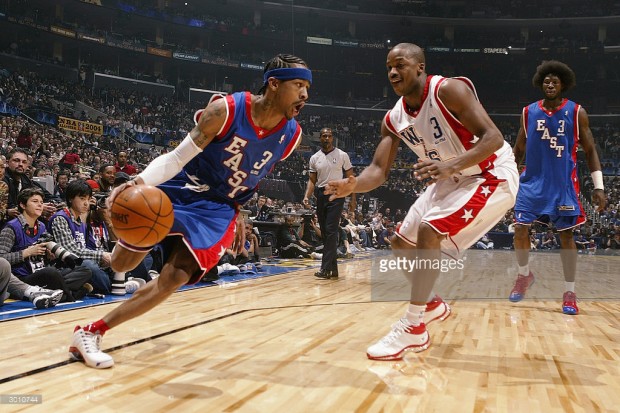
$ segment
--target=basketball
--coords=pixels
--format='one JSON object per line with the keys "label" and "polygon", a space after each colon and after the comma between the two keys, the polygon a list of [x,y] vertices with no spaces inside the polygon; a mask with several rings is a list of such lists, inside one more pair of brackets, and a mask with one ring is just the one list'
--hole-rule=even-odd
{"label": "basketball", "polygon": [[164,192],[154,186],[142,185],[135,185],[124,189],[115,199],[110,211],[113,230],[117,237],[131,245],[138,247],[151,247],[164,239],[169,232],[173,224],[174,218],[173,208],[170,200]]}

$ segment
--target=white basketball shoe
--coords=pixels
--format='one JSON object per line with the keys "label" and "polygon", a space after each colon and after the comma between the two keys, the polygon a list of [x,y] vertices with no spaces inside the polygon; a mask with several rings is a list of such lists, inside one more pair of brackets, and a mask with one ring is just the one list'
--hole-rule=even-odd
{"label": "white basketball shoe", "polygon": [[102,369],[112,367],[114,364],[112,357],[100,350],[102,335],[99,333],[94,333],[84,330],[81,326],[76,326],[73,335],[73,339],[69,351],[71,357],[75,360],[83,361],[88,366],[93,368]]}

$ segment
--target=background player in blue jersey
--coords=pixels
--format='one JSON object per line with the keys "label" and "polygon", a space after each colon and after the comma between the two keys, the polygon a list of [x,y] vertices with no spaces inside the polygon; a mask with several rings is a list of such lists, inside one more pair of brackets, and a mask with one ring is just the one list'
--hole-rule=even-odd
{"label": "background player in blue jersey", "polygon": [[534,276],[528,266],[530,243],[528,235],[531,224],[536,221],[545,224],[553,224],[560,234],[561,256],[566,286],[563,298],[563,312],[567,314],[578,314],[575,292],[575,280],[577,253],[572,230],[585,222],[586,218],[579,200],[579,188],[576,156],[577,146],[581,143],[594,184],[593,201],[599,211],[605,207],[606,201],[600,164],[586,111],[578,104],[561,96],[576,84],[575,73],[565,64],[558,61],[545,61],[538,66],[532,82],[535,87],[542,89],[543,99],[532,103],[523,109],[520,128],[513,151],[518,165],[526,155],[526,167],[520,178],[520,185],[515,207],[515,231],[514,242],[519,268],[516,282],[509,296],[510,301],[516,302],[522,299],[527,289],[534,281]]}
{"label": "background player in blue jersey", "polygon": [[[106,368],[114,364],[112,357],[100,350],[101,337],[107,330],[148,311],[166,299],[182,285],[197,282],[211,267],[215,266],[227,247],[233,243],[238,208],[252,196],[262,178],[270,172],[276,162],[289,156],[301,140],[301,128],[294,119],[306,102],[313,77],[306,63],[298,57],[281,54],[270,60],[264,68],[264,83],[258,95],[241,92],[214,100],[195,116],[196,126],[174,151],[158,157],[135,179],[115,189],[109,197],[109,204],[127,186],[139,184],[158,185],[171,199],[175,212],[175,222],[168,236],[163,243],[165,263],[159,277],[139,290],[128,300],[99,320],[84,327],[76,327],[70,351],[71,357],[84,361],[89,367]],[[135,267],[150,249],[138,248],[120,240],[112,253],[112,268],[116,271],[126,271]]]}

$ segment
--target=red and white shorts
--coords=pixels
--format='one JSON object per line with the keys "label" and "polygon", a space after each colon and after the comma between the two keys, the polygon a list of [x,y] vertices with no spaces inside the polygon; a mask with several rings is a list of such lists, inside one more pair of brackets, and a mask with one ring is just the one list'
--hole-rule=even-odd
{"label": "red and white shorts", "polygon": [[427,223],[439,233],[447,236],[441,243],[441,251],[454,258],[458,256],[494,227],[510,208],[514,206],[519,183],[517,168],[497,166],[492,170],[479,175],[467,176],[457,176],[431,184],[412,206],[396,233],[401,239],[416,246],[420,223]]}

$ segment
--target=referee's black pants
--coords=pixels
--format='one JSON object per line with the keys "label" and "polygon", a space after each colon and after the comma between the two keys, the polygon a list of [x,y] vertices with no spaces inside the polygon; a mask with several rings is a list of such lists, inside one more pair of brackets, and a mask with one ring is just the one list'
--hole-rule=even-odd
{"label": "referee's black pants", "polygon": [[340,224],[341,216],[344,205],[345,198],[338,198],[333,201],[329,201],[329,195],[324,195],[324,188],[316,188],[315,193],[317,201],[317,215],[323,241],[323,252],[321,270],[328,271],[338,272],[337,263],[337,249],[339,241]]}

